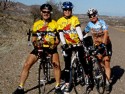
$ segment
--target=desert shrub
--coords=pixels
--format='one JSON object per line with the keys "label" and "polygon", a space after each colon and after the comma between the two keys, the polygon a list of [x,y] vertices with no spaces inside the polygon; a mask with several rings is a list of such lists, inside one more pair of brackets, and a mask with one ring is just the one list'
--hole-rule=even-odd
{"label": "desert shrub", "polygon": [[10,7],[15,5],[14,2],[14,0],[0,0],[0,11],[5,10],[9,8],[10,8]]}
{"label": "desert shrub", "polygon": [[[53,12],[52,17],[55,21],[56,20],[60,17],[62,16],[62,12],[60,7],[61,3],[57,4],[53,2],[46,2],[50,4],[51,4],[53,8]],[[34,5],[32,6],[31,7],[31,13],[33,16],[34,21],[37,21],[35,20],[40,19],[41,15],[40,17],[40,5],[38,6],[39,5]]]}

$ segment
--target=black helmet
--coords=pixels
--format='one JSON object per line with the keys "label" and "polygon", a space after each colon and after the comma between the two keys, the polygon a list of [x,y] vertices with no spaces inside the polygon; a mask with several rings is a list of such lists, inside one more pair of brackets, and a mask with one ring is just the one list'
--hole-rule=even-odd
{"label": "black helmet", "polygon": [[62,7],[62,9],[68,9],[68,8],[72,9],[73,8],[73,4],[71,2],[67,1],[65,2],[63,2]]}
{"label": "black helmet", "polygon": [[52,11],[52,6],[49,4],[44,4],[40,6],[40,10],[46,9]]}
{"label": "black helmet", "polygon": [[97,15],[98,13],[98,11],[96,9],[92,8],[88,9],[87,16],[88,14],[88,16],[93,14]]}

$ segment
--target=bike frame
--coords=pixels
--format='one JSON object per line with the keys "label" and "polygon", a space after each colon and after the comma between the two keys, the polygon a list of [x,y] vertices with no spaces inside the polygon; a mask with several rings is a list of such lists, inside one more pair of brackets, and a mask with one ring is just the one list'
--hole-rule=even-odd
{"label": "bike frame", "polygon": [[[99,63],[97,55],[99,51],[99,49],[96,50],[94,47],[95,46],[91,47],[87,50],[87,48],[85,52],[86,52],[86,58],[85,56],[87,63],[88,63],[92,62],[93,70],[92,71],[93,75],[94,83],[96,86],[97,90],[99,94],[103,94],[105,89],[105,75],[104,71],[105,73],[103,66],[101,66],[100,61]],[[99,79],[103,80],[102,81],[102,86],[103,84],[102,88],[102,92],[100,89],[101,86],[99,86],[99,82],[100,80]],[[99,73],[101,74],[96,74]]]}
{"label": "bike frame", "polygon": [[[51,56],[46,52],[44,52],[44,49],[42,53],[41,54],[43,55],[39,55],[40,62],[39,67],[39,73],[38,78],[39,90],[39,94],[44,94],[45,92],[45,85],[49,82],[51,81],[50,73],[51,75],[50,70],[52,67],[51,60]],[[43,79],[41,79],[41,75],[43,74],[44,78],[43,76]],[[40,88],[44,88],[43,89],[43,90],[42,92]],[[42,84],[42,87],[41,86]],[[42,73],[41,73],[41,72],[42,72]]]}
{"label": "bike frame", "polygon": [[[41,88],[43,87],[43,91],[42,94],[46,93],[45,92],[45,87],[47,83],[51,81],[50,73],[51,75],[50,70],[51,67],[52,69],[52,65],[51,61],[52,63],[52,58],[50,54],[47,52],[49,52],[48,49],[50,48],[45,48],[43,47],[44,35],[48,34],[46,33],[48,32],[39,32],[38,31],[37,36],[39,40],[38,39],[38,44],[37,45],[39,46],[38,51],[38,59],[40,59],[39,70],[38,80],[39,88],[39,94],[41,94]],[[43,79],[41,79],[41,75],[43,74]],[[43,71],[42,73],[40,72]],[[42,87],[41,86],[42,83]]]}
{"label": "bike frame", "polygon": [[[70,69],[70,76],[69,85],[71,90],[72,83],[74,88],[74,89],[76,93],[77,94],[78,93],[76,89],[76,83],[78,83],[74,81],[79,79],[79,83],[81,79],[82,81],[84,78],[84,73],[83,75],[84,71],[83,66],[82,67],[82,62],[80,62],[79,53],[77,49],[77,47],[81,46],[83,45],[79,44],[77,45],[71,45],[70,44],[69,49],[72,49],[72,55]],[[78,78],[78,73],[80,73],[81,71],[81,78]],[[65,57],[66,54],[63,50],[63,54]],[[76,75],[74,78],[75,73]]]}

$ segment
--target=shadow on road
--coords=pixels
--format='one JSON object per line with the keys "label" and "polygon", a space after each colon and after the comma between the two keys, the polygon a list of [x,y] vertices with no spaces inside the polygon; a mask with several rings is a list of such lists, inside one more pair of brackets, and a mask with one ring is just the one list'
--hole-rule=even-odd
{"label": "shadow on road", "polygon": [[[113,66],[115,67],[111,68],[112,74],[111,78],[112,80],[110,93],[112,90],[112,88],[114,84],[116,84],[117,81],[120,80],[123,75],[125,71],[124,69],[123,69],[119,66]],[[38,89],[39,87],[39,85],[38,85],[36,86],[35,86],[25,91],[25,93],[26,93],[35,89]],[[65,72],[66,71],[62,70],[61,75],[61,79],[64,80],[65,76]],[[54,81],[54,79],[53,79],[51,83],[55,82]],[[54,89],[50,90],[50,93],[52,90]]]}
{"label": "shadow on road", "polygon": [[[31,88],[26,90],[25,93],[26,93],[35,89],[39,89],[38,88],[43,86],[44,85],[39,85],[41,86],[37,85]],[[55,79],[53,78],[52,77],[51,81],[50,81],[45,84],[50,84],[55,82]],[[52,88],[53,89],[49,91],[51,91],[54,89]]]}
{"label": "shadow on road", "polygon": [[[31,91],[39,88],[39,85],[37,85],[29,89],[25,90],[25,94]],[[61,72],[61,78],[63,81],[65,77],[65,73],[64,68]],[[55,79],[53,77],[50,82],[48,84],[54,83],[55,81]],[[55,88],[53,88],[49,90],[50,91],[46,93],[48,94]],[[42,88],[42,85],[41,86]]]}
{"label": "shadow on road", "polygon": [[123,69],[119,66],[115,66],[111,69],[112,73],[112,85],[114,85],[117,81],[118,80],[121,78],[125,71],[124,69]]}
{"label": "shadow on road", "polygon": [[[120,66],[115,66],[110,70],[112,71],[112,75],[111,79],[112,79],[111,87],[114,87],[113,86],[118,80],[120,80],[120,79],[124,73],[125,72],[124,68],[123,70]],[[112,89],[112,88],[111,88],[111,89]]]}

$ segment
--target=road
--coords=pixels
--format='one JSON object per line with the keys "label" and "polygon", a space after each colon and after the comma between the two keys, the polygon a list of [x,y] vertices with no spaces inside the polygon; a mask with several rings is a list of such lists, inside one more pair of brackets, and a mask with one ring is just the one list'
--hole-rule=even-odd
{"label": "road", "polygon": [[[7,45],[5,42],[5,46],[1,46],[0,51],[0,94],[10,94],[15,90],[18,85],[19,81],[20,73],[22,69],[24,62],[29,52],[31,51],[32,47],[29,47],[28,48],[26,40],[27,42],[26,36],[24,36],[24,35],[17,40],[13,40],[13,43],[10,43],[9,39]],[[113,48],[113,53],[111,61],[111,66],[113,78],[112,89],[110,94],[125,94],[125,77],[124,73],[125,65],[125,32],[122,32],[125,30],[118,29],[112,28],[114,27],[109,27],[109,34],[112,42]],[[38,84],[37,80],[38,70],[38,63],[37,63],[31,68],[30,73],[30,74],[26,82],[25,88],[26,94],[38,94],[37,84]],[[83,94],[84,90],[82,87],[78,86],[77,88],[79,92],[79,94]],[[64,65],[63,60],[61,54],[60,57],[62,70]],[[47,89],[49,90],[53,87],[55,83],[51,84],[50,84]],[[90,94],[97,94],[97,92],[95,88],[94,89]],[[75,94],[73,91],[69,94]],[[60,52],[60,49],[59,50]]]}

